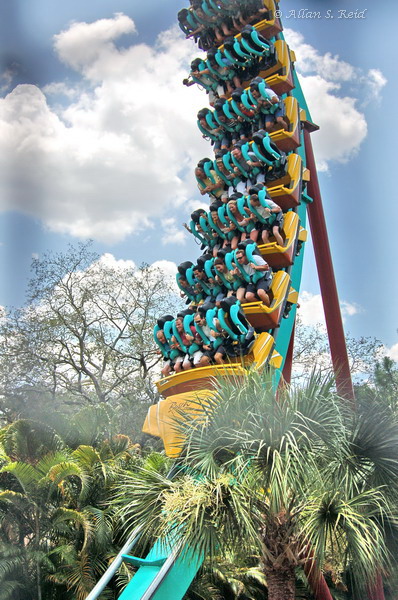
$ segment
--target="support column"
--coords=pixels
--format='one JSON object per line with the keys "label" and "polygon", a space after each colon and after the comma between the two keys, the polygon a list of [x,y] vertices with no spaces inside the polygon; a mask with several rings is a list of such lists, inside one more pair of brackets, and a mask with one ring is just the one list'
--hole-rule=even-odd
{"label": "support column", "polygon": [[295,323],[294,323],[289,343],[288,349],[286,354],[284,366],[283,368],[281,382],[283,381],[287,384],[291,384],[291,377],[293,357],[294,342],[295,330]]}
{"label": "support column", "polygon": [[382,576],[380,572],[377,573],[376,579],[374,583],[368,586],[368,600],[385,600],[384,590]]}
{"label": "support column", "polygon": [[354,393],[349,366],[348,357],[342,320],[333,266],[320,191],[312,145],[309,131],[304,128],[304,137],[307,166],[310,171],[310,180],[308,184],[308,191],[313,200],[308,206],[308,213],[320,286],[324,309],[330,349],[338,394],[354,404]]}

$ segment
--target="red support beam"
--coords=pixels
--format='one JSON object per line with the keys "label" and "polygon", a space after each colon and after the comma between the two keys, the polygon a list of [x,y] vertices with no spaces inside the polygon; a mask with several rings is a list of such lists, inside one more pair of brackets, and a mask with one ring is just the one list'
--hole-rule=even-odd
{"label": "red support beam", "polygon": [[368,586],[368,600],[385,600],[384,590],[382,577],[380,572],[379,572],[376,577],[376,578],[375,582],[371,585]]}
{"label": "red support beam", "polygon": [[312,145],[309,131],[304,127],[304,138],[307,166],[310,171],[310,180],[308,184],[308,192],[314,202],[308,204],[308,213],[320,286],[324,309],[330,348],[337,389],[339,395],[354,403],[354,393],[349,364],[341,313],[327,231]]}
{"label": "red support beam", "polygon": [[306,548],[307,559],[303,566],[303,569],[308,581],[311,590],[314,595],[316,600],[333,600],[331,593],[324,577],[321,571],[319,571],[312,551],[309,546]]}
{"label": "red support beam", "polygon": [[282,377],[281,381],[283,381],[287,384],[291,384],[291,378],[293,358],[294,341],[295,331],[295,323],[294,323],[287,352],[286,354],[285,361],[282,373]]}

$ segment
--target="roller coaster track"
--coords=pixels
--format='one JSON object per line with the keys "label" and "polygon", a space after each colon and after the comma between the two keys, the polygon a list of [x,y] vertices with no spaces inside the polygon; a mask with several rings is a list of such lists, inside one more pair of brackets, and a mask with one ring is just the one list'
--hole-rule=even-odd
{"label": "roller coaster track", "polygon": [[[288,236],[284,235],[286,248],[277,248],[276,271],[280,281],[289,281],[278,306],[274,294],[275,313],[258,303],[243,305],[246,318],[256,328],[257,336],[250,356],[227,365],[203,367],[173,374],[158,382],[158,389],[164,397],[156,406],[151,407],[143,431],[162,438],[168,456],[178,456],[179,449],[173,436],[172,425],[176,407],[187,406],[194,395],[210,388],[212,378],[219,373],[232,373],[241,375],[248,363],[263,368],[270,363],[274,368],[275,388],[283,380],[290,381],[297,302],[302,274],[307,223],[308,218],[311,230],[338,392],[349,401],[353,401],[353,391],[338,298],[310,135],[319,128],[313,123],[294,66],[295,56],[284,41],[282,24],[275,14],[276,6],[274,0],[262,0],[266,10],[265,19],[252,24],[254,45],[239,33],[235,35],[233,43],[214,45],[230,59],[250,56],[250,48],[254,48],[254,57],[268,53],[265,42],[261,52],[258,45],[265,37],[275,51],[280,64],[265,68],[260,74],[265,81],[284,101],[289,122],[288,132],[276,131],[269,135],[276,146],[287,154],[286,177],[280,181],[264,181],[271,196],[284,210],[285,220],[292,228],[294,239],[288,252]],[[129,539],[111,566],[86,599],[93,600],[99,597],[122,560],[137,567],[137,571],[120,596],[118,600],[178,600],[182,599],[204,558],[189,551],[180,552],[179,544],[158,540],[144,559],[125,554],[132,549],[139,536],[137,530]],[[220,6],[215,0],[204,0],[202,4],[202,20],[195,21],[192,6],[188,11],[182,26],[189,37],[194,27]],[[275,242],[260,246],[261,253],[270,263],[275,262]]]}

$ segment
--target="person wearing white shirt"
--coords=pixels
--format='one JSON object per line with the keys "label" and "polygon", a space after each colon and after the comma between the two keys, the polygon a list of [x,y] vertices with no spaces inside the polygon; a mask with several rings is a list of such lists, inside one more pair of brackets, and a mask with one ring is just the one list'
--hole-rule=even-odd
{"label": "person wearing white shirt", "polygon": [[[240,287],[237,291],[237,298],[242,302],[254,302],[260,299],[266,306],[270,306],[270,299],[268,293],[272,280],[271,271],[267,262],[260,255],[253,255],[253,261],[249,262],[248,258],[243,250],[239,250],[236,254],[236,258],[240,266],[249,277],[259,271],[263,271],[263,276],[254,283],[249,283],[245,286]],[[239,271],[237,267],[237,275]]]}

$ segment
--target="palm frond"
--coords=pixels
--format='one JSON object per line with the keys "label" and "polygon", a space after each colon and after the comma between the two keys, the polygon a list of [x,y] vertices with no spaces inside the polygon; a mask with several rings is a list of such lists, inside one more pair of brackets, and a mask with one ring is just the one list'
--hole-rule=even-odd
{"label": "palm frond", "polygon": [[65,522],[80,526],[84,533],[84,540],[82,548],[82,552],[85,549],[91,538],[93,532],[93,528],[92,524],[85,511],[80,512],[80,511],[69,509],[60,506],[52,516],[52,521],[55,526]]}
{"label": "palm frond", "polygon": [[38,460],[35,465],[36,470],[43,476],[41,477],[46,477],[49,471],[56,465],[60,463],[68,461],[70,458],[70,453],[67,449],[60,451],[47,453]]}
{"label": "palm frond", "polygon": [[67,461],[56,464],[50,469],[47,475],[47,480],[52,481],[54,485],[58,486],[72,477],[76,477],[80,480],[81,487],[79,495],[79,500],[86,498],[89,492],[92,478],[88,472],[78,464],[77,460],[75,461]]}
{"label": "palm frond", "polygon": [[95,444],[99,439],[105,435],[109,438],[112,436],[112,430],[115,413],[114,409],[108,403],[101,403],[94,406],[87,406],[83,408],[75,414],[72,420],[68,437],[72,440],[78,440],[89,446]]}
{"label": "palm frond", "polygon": [[19,548],[14,547],[10,545],[0,544],[1,557],[0,562],[0,580],[4,580],[10,573],[17,572],[22,569],[26,559],[25,553]]}
{"label": "palm frond", "polygon": [[19,484],[26,494],[33,490],[41,478],[41,475],[36,469],[33,465],[27,463],[21,462],[10,462],[1,469],[0,472],[12,474],[17,480]]}
{"label": "palm frond", "polygon": [[6,454],[13,460],[24,460],[40,459],[43,454],[51,451],[55,452],[64,448],[65,444],[56,431],[52,428],[38,421],[21,419],[10,424],[0,430],[0,441]]}
{"label": "palm frond", "polygon": [[[10,600],[16,597],[21,597],[22,589],[25,593],[29,593],[24,583],[17,579],[13,580],[2,581],[0,587],[0,600]],[[25,594],[24,598],[29,599]]]}
{"label": "palm frond", "polygon": [[165,474],[159,473],[153,469],[147,470],[141,466],[136,472],[130,473],[119,470],[119,477],[113,493],[113,503],[118,510],[117,513],[121,523],[124,533],[128,535],[137,525],[141,525],[143,529],[143,536],[150,538],[154,535],[162,509],[164,492],[171,488],[172,482]]}
{"label": "palm frond", "polygon": [[84,445],[80,445],[77,449],[73,451],[72,456],[77,460],[78,460],[81,465],[85,465],[87,468],[92,469],[97,465],[102,464],[101,455],[91,446]]}
{"label": "palm frond", "polygon": [[350,442],[350,447],[353,462],[363,481],[364,477],[367,485],[374,486],[386,485],[395,496],[397,492],[398,472],[398,422],[384,406],[372,406],[372,412],[364,412],[354,417]]}
{"label": "palm frond", "polygon": [[330,490],[309,499],[302,512],[302,536],[310,542],[319,564],[323,564],[327,550],[331,549],[335,556],[349,563],[355,564],[355,580],[357,585],[363,587],[365,582],[374,577],[377,569],[382,565],[388,564],[388,555],[381,530],[374,516],[384,512],[383,493],[379,490],[368,490],[357,496],[346,498],[343,493]]}
{"label": "palm frond", "polygon": [[27,499],[26,495],[22,493],[11,490],[5,490],[0,492],[0,502],[12,503],[19,507],[25,505],[26,505]]}
{"label": "palm frond", "polygon": [[172,482],[150,468],[143,467],[136,473],[125,475],[115,492],[123,525],[143,524],[143,538],[154,536],[170,540],[177,537],[185,548],[192,548],[203,556],[208,555],[213,559],[238,545],[248,552],[255,549],[261,554],[265,573],[276,565],[288,564],[290,569],[306,561],[304,551],[309,544],[320,568],[332,552],[339,567],[352,566],[358,585],[365,586],[379,568],[388,564],[385,536],[386,524],[394,523],[396,512],[384,485],[396,472],[396,428],[391,422],[383,441],[382,426],[373,440],[370,425],[361,414],[353,415],[335,394],[332,378],[313,373],[307,385],[299,389],[285,388],[275,397],[271,374],[250,373],[244,380],[225,380],[209,395],[198,394],[188,416],[179,413],[173,426],[184,443],[182,454]]}
{"label": "palm frond", "polygon": [[113,534],[113,524],[109,508],[108,510],[104,510],[91,506],[86,506],[84,510],[85,513],[89,518],[92,524],[93,533],[92,540],[97,552],[105,552],[111,546]]}

